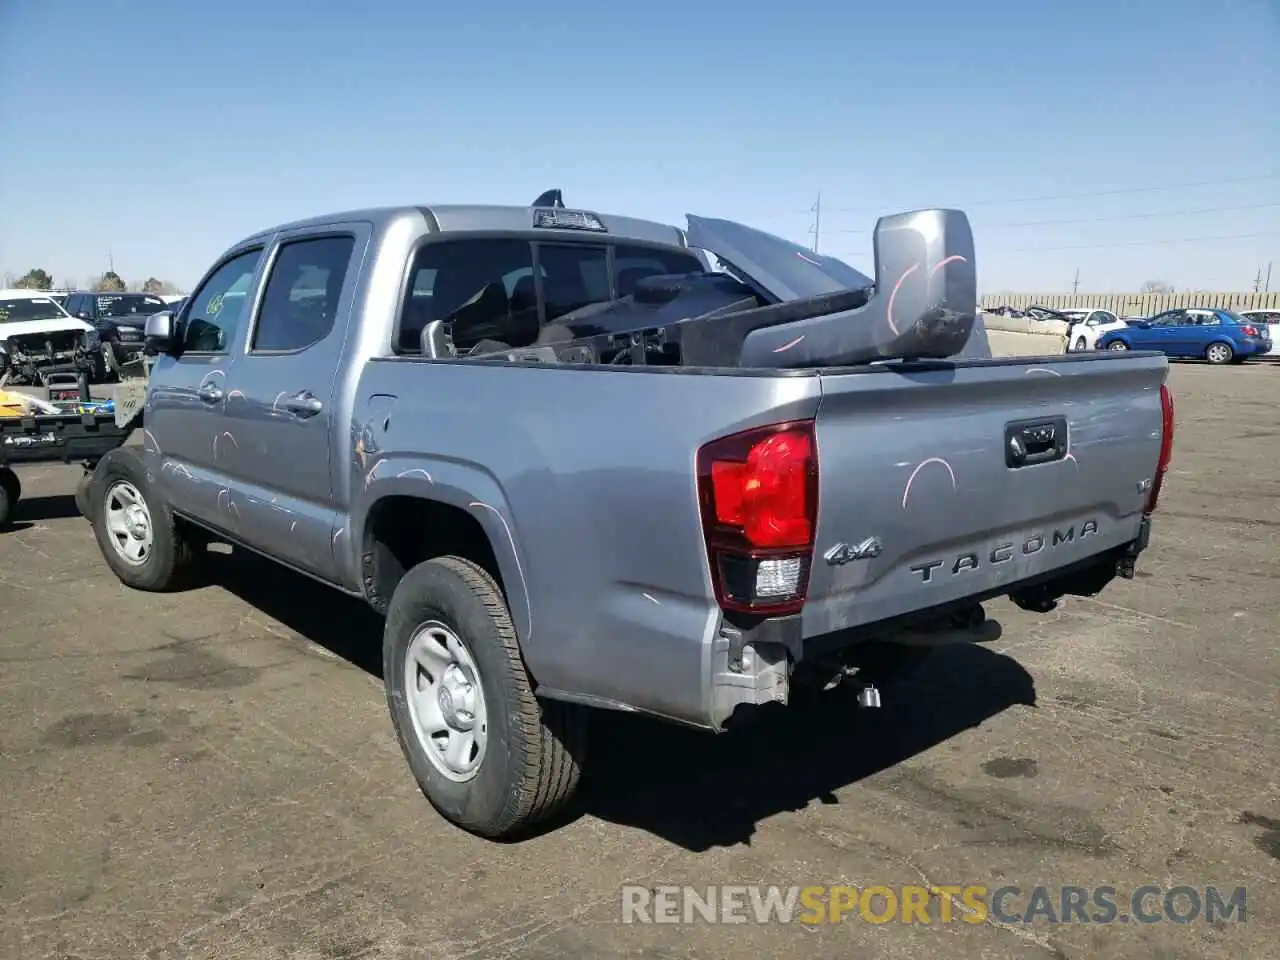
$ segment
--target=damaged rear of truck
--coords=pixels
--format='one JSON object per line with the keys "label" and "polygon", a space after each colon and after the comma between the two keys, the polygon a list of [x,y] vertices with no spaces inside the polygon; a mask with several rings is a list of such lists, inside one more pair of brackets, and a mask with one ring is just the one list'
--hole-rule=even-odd
{"label": "damaged rear of truck", "polygon": [[[183,350],[184,328],[209,321],[199,289],[177,319],[162,314],[148,321],[149,342],[160,355],[151,375],[143,470],[114,457],[95,471],[95,495],[107,504],[118,483],[175,521],[173,539],[218,537],[250,548],[366,600],[386,617],[383,651],[389,708],[407,760],[426,796],[452,821],[484,836],[510,836],[546,816],[570,797],[582,768],[588,707],[639,712],[710,730],[851,674],[874,704],[867,653],[973,634],[985,621],[984,601],[1006,595],[1027,610],[1048,611],[1065,595],[1092,595],[1135,570],[1171,453],[1173,414],[1164,356],[1137,352],[991,359],[976,314],[974,249],[967,220],[958,211],[930,210],[883,218],[875,230],[875,277],[737,223],[690,216],[687,230],[565,208],[556,197],[528,208],[461,207],[403,208],[321,218],[259,234],[230,249],[220,264],[247,262],[243,319],[218,351]],[[301,349],[255,351],[253,337],[276,301],[271,278],[281,247],[349,236],[350,254],[326,272],[329,303],[307,316],[337,318]],[[184,552],[175,547],[132,569],[112,553],[109,529],[99,523],[104,556],[125,583],[163,589]],[[526,298],[518,272],[454,254],[488,237],[533,250]],[[589,277],[555,270],[599,249],[607,297],[563,293]],[[623,284],[622,244],[652,253],[652,275]],[[673,257],[696,267],[675,274],[659,268]],[[578,302],[552,318],[550,303]]]}

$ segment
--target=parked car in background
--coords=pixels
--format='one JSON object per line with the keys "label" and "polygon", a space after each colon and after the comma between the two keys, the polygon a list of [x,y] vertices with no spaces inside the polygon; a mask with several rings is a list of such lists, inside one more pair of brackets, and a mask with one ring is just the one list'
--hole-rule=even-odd
{"label": "parked car in background", "polygon": [[1098,348],[1116,351],[1133,350],[1157,350],[1171,357],[1206,360],[1213,364],[1238,363],[1254,356],[1264,355],[1272,349],[1272,341],[1267,327],[1259,323],[1250,323],[1237,314],[1225,309],[1188,308],[1168,310],[1147,320],[1131,321],[1122,328],[1111,331],[1098,338]]}
{"label": "parked car in background", "polygon": [[1062,311],[1072,322],[1069,332],[1067,350],[1072,351],[1080,351],[1096,349],[1098,339],[1102,334],[1125,326],[1125,322],[1110,311],[1098,309]]}
{"label": "parked car in background", "polygon": [[159,295],[138,293],[94,292],[75,292],[68,298],[66,309],[71,315],[89,323],[94,328],[85,351],[94,357],[93,380],[101,383],[117,374],[121,366],[137,358],[143,352],[145,318],[169,307]]}
{"label": "parked car in background", "polygon": [[1266,326],[1268,330],[1272,344],[1270,351],[1263,356],[1274,359],[1280,359],[1280,309],[1257,309],[1253,310],[1238,311],[1239,316],[1247,322]]}
{"label": "parked car in background", "polygon": [[7,383],[18,385],[44,385],[49,374],[81,370],[85,364],[84,344],[91,325],[71,316],[47,292],[25,289],[0,290],[0,384]]}

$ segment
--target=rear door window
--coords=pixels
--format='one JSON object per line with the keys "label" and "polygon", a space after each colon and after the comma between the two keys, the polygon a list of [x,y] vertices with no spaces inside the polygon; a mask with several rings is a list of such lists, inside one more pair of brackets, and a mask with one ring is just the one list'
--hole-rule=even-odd
{"label": "rear door window", "polygon": [[338,304],[355,244],[352,236],[331,236],[298,240],[282,244],[268,278],[253,337],[251,350],[275,352],[302,350],[324,339],[333,330]]}

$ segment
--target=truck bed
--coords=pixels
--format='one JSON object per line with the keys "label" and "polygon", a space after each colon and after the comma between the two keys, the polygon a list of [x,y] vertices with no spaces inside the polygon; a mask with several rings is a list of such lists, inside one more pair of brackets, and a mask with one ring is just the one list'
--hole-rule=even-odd
{"label": "truck bed", "polygon": [[[474,516],[493,547],[527,662],[544,695],[567,697],[591,690],[592,701],[704,724],[718,722],[707,678],[722,676],[727,616],[716,598],[695,465],[697,451],[718,438],[775,423],[813,421],[818,463],[817,517],[806,598],[800,613],[771,620],[773,637],[786,637],[793,656],[904,617],[999,593],[1095,558],[1106,559],[1143,535],[1145,491],[1159,463],[1162,429],[1161,389],[1169,365],[1161,355],[1090,353],[1032,359],[998,358],[793,370],[575,365],[384,358],[367,363],[353,392],[358,455],[344,481],[352,547],[364,542],[367,519],[385,497],[428,496]],[[1004,454],[1011,423],[1037,424],[1060,418],[1060,458],[1011,469]],[[345,547],[336,554],[344,585],[359,590],[362,553]],[[869,541],[877,545],[863,557],[849,557]]]}

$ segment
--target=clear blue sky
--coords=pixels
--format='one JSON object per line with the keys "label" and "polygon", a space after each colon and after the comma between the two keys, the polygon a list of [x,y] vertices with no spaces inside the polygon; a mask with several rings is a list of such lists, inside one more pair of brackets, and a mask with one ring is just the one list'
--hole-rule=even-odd
{"label": "clear blue sky", "polygon": [[1126,0],[735,4],[560,2],[433,3],[416,0],[305,4],[297,0],[0,0],[0,274],[38,266],[81,283],[105,269],[110,248],[117,271],[131,282],[153,276],[191,285],[223,248],[253,230],[297,217],[354,207],[409,202],[528,202],[545,188],[561,187],[569,203],[679,223],[686,212],[734,218],[809,243],[814,196],[823,194],[821,249],[869,269],[867,232],[879,214],[920,206],[960,206],[974,223],[982,290],[1066,291],[1078,267],[1082,290],[1131,290],[1150,278],[1203,289],[1247,289],[1259,265],[1280,257],[1280,0]]}

